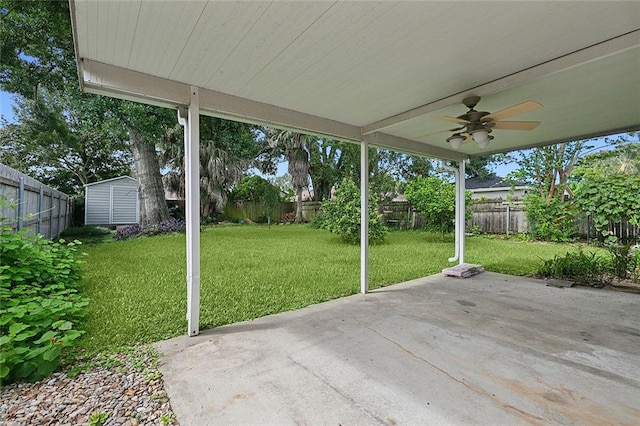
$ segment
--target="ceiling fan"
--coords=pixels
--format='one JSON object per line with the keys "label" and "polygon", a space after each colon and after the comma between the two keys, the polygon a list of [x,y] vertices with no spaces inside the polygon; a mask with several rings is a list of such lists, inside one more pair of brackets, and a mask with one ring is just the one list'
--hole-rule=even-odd
{"label": "ceiling fan", "polygon": [[478,145],[482,149],[486,148],[493,137],[490,133],[493,129],[512,130],[533,130],[541,123],[538,121],[501,121],[502,119],[521,114],[541,108],[543,105],[534,101],[526,101],[509,107],[493,113],[485,111],[477,111],[474,109],[480,100],[479,96],[470,96],[461,101],[470,110],[458,117],[444,116],[433,117],[435,119],[460,124],[463,126],[438,133],[453,132],[453,135],[446,139],[453,149],[459,149],[463,144],[473,139]]}

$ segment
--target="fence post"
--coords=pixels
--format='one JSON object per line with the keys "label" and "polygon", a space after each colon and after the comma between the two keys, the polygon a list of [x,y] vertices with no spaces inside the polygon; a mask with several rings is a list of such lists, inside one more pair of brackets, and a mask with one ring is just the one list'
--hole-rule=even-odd
{"label": "fence post", "polygon": [[507,220],[506,233],[507,237],[509,236],[510,232],[510,205],[511,204],[507,203]]}
{"label": "fence post", "polygon": [[60,232],[60,221],[62,213],[61,205],[62,199],[61,195],[59,195],[58,198],[57,226],[56,231],[56,238],[59,238]]}
{"label": "fence post", "polygon": [[39,191],[38,206],[38,217],[37,232],[38,234],[42,234],[43,213],[44,207],[44,189],[43,185],[40,185]]}
{"label": "fence post", "polygon": [[50,189],[50,199],[49,220],[49,234],[48,238],[53,240],[53,213],[54,205],[53,201],[54,199],[53,190]]}
{"label": "fence post", "polygon": [[64,229],[71,228],[71,198],[67,197],[67,203],[64,207],[64,216],[66,220],[64,222]]}
{"label": "fence post", "polygon": [[18,195],[17,218],[17,231],[19,231],[23,228],[24,202],[24,178],[20,176],[19,181]]}

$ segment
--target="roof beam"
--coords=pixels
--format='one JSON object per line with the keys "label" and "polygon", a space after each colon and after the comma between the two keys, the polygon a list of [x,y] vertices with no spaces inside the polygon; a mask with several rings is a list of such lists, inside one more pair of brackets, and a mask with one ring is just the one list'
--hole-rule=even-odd
{"label": "roof beam", "polygon": [[453,105],[461,103],[463,98],[471,92],[478,96],[484,96],[508,89],[514,86],[562,71],[630,49],[640,46],[640,28],[633,31],[588,47],[489,82],[463,91],[441,99],[364,126],[362,133],[365,135],[380,131],[407,121]]}
{"label": "roof beam", "polygon": [[363,136],[363,140],[372,145],[391,149],[417,155],[433,157],[442,159],[458,161],[464,160],[469,157],[464,153],[430,145],[399,137],[379,132],[375,132]]}

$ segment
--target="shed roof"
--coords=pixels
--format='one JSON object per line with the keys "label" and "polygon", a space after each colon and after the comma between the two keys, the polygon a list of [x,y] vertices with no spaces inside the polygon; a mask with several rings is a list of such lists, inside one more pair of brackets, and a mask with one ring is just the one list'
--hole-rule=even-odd
{"label": "shed roof", "polygon": [[[237,2],[199,1],[188,2],[154,1],[103,2],[70,0],[80,80],[84,90],[171,107],[189,104],[190,86],[199,87],[201,113],[255,123],[264,123],[352,141],[366,140],[375,145],[444,158],[457,159],[582,138],[640,129],[640,2],[423,2],[319,1],[299,2],[259,1]],[[452,150],[445,140],[454,124],[435,120],[434,116],[457,116],[467,111],[460,101],[469,94],[483,97],[477,109],[493,112],[530,99],[545,106],[512,119],[542,121],[541,125],[533,131],[493,130],[494,139],[484,151],[472,142],[458,150]]]}
{"label": "shed roof", "polygon": [[133,181],[137,184],[138,183],[137,179],[133,178],[129,176],[121,176],[117,177],[103,180],[96,182],[85,184],[84,187],[87,187],[95,185],[102,184],[115,181],[117,180],[128,179]]}

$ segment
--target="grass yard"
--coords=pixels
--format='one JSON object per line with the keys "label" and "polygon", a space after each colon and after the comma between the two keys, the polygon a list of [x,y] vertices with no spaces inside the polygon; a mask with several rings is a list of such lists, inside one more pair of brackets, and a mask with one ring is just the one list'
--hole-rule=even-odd
{"label": "grass yard", "polygon": [[[208,328],[302,307],[359,292],[359,246],[344,245],[331,233],[301,225],[268,227],[259,226],[217,227],[204,230],[201,235],[201,328]],[[86,254],[84,272],[85,294],[90,300],[85,342],[90,350],[103,350],[164,339],[186,333],[185,235],[166,235],[156,237],[84,246]],[[449,264],[446,259],[453,255],[453,236],[409,231],[391,233],[384,244],[370,247],[370,289],[437,273]],[[467,239],[466,262],[483,264],[487,270],[518,275],[532,273],[541,260],[569,250],[569,245],[529,243],[473,237]]]}

